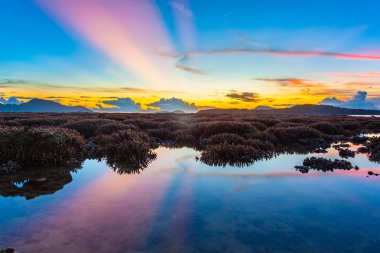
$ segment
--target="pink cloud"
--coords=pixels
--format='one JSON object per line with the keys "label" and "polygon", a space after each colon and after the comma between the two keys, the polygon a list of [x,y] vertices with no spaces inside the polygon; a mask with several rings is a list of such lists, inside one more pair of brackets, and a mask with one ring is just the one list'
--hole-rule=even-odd
{"label": "pink cloud", "polygon": [[141,79],[149,83],[164,83],[166,79],[153,59],[153,52],[157,47],[171,50],[171,45],[163,25],[162,19],[153,2],[149,0],[144,1],[100,0],[95,1],[89,0],[35,0],[39,5],[78,37],[86,41],[113,60],[132,72]]}

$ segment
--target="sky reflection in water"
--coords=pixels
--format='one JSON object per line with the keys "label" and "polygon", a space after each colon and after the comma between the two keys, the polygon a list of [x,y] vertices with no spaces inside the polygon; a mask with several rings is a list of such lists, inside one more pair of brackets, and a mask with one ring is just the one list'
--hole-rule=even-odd
{"label": "sky reflection in water", "polygon": [[[158,158],[139,175],[118,175],[106,166],[104,162],[86,161],[82,169],[73,174],[73,181],[52,195],[44,195],[28,201],[20,197],[0,197],[0,247],[14,246],[21,252],[175,252],[380,252],[380,177],[366,177],[369,170],[380,173],[380,164],[370,162],[364,154],[348,159],[354,165],[358,165],[360,170],[325,172],[311,171],[305,175],[293,169],[295,165],[301,165],[306,155],[284,155],[243,168],[225,167],[210,167],[194,160],[197,152],[191,149],[171,149],[161,148],[157,150]],[[335,159],[339,158],[337,150],[329,149],[329,153],[317,156]]]}

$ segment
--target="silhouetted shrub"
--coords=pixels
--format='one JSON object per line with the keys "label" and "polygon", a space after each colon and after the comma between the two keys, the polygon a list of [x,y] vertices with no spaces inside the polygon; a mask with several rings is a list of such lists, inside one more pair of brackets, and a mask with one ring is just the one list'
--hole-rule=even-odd
{"label": "silhouetted shrub", "polygon": [[135,172],[146,167],[150,162],[156,158],[156,154],[152,150],[151,141],[148,135],[144,134],[144,133],[132,130],[124,130],[111,134],[113,135],[104,136],[102,151],[104,155],[107,159],[108,164],[120,173],[120,168],[122,168],[122,171],[128,171],[128,169]]}
{"label": "silhouetted shrub", "polygon": [[25,166],[43,165],[46,166],[65,164],[69,163],[73,159],[81,159],[84,145],[84,140],[77,132],[67,129],[48,127],[50,128],[33,128],[29,129],[19,128],[0,128],[0,158],[1,162],[6,162],[10,160],[17,161],[20,165]]}
{"label": "silhouetted shrub", "polygon": [[366,130],[370,132],[378,133],[380,130],[380,122],[378,121],[374,122],[371,122],[366,125]]}
{"label": "silhouetted shrub", "polygon": [[[152,148],[158,145],[169,147],[178,147],[189,146],[200,150],[213,148],[218,145],[226,150],[234,148],[226,146],[239,145],[253,149],[261,157],[273,152],[274,146],[277,153],[300,153],[305,154],[316,150],[321,151],[334,141],[353,141],[357,143],[365,143],[365,139],[356,141],[353,137],[361,133],[369,133],[380,132],[380,118],[372,118],[339,116],[297,115],[267,114],[246,110],[236,110],[216,113],[178,114],[167,113],[159,114],[145,114],[131,113],[104,114],[98,113],[84,114],[76,113],[64,114],[46,113],[42,114],[34,113],[22,113],[0,114],[0,125],[4,127],[12,127],[26,132],[31,128],[48,129],[52,126],[78,131],[86,140],[85,150],[86,158],[101,158],[105,156],[104,151],[106,146],[112,146],[117,147],[121,141],[116,142],[109,137],[116,133],[130,129],[143,132],[149,138],[144,140]],[[370,159],[376,159],[377,152],[373,151]]]}
{"label": "silhouetted shrub", "polygon": [[380,137],[372,137],[374,138],[370,138],[368,142],[365,145],[366,148],[368,152],[369,156],[369,158],[371,161],[380,162]]}
{"label": "silhouetted shrub", "polygon": [[319,132],[327,134],[332,135],[342,134],[343,129],[337,124],[335,124],[328,122],[317,122],[319,123],[314,123],[310,125],[309,126],[314,129],[318,130]]}
{"label": "silhouetted shrub", "polygon": [[243,165],[247,165],[261,159],[268,158],[272,156],[274,152],[274,147],[271,143],[267,142],[263,142],[259,140],[255,139],[245,139],[235,134],[224,133],[215,135],[207,139],[207,144],[206,148],[202,151],[201,156],[201,160],[206,163],[210,165],[226,165],[226,164],[242,166]]}
{"label": "silhouetted shrub", "polygon": [[276,128],[282,128],[297,127],[302,126],[302,125],[298,123],[288,122],[281,122],[275,125]]}
{"label": "silhouetted shrub", "polygon": [[258,131],[257,129],[253,127],[248,123],[237,122],[231,121],[221,122],[223,121],[219,121],[215,122],[205,123],[200,123],[196,125],[193,127],[193,131],[196,136],[200,138],[207,138],[213,135],[219,134],[222,133],[230,133],[240,135],[242,135],[240,136],[252,134]]}
{"label": "silhouetted shrub", "polygon": [[348,121],[344,121],[338,124],[343,128],[343,129],[351,131],[360,131],[361,127],[362,128],[360,124],[356,122]]}
{"label": "silhouetted shrub", "polygon": [[102,124],[95,129],[94,134],[95,136],[105,134],[103,135],[108,135],[121,130],[132,129],[136,130],[137,129],[136,126],[130,124],[126,124],[119,122],[109,122]]}
{"label": "silhouetted shrub", "polygon": [[73,122],[69,122],[63,125],[64,128],[67,128],[72,129],[77,131],[86,138],[90,137],[95,135],[98,128],[102,126],[102,125],[106,125],[114,123],[114,121],[105,119],[85,119]]}
{"label": "silhouetted shrub", "polygon": [[260,155],[260,152],[254,148],[246,145],[236,144],[229,144],[225,142],[220,144],[212,145],[209,146],[201,152],[201,161],[209,165],[220,166],[224,166],[228,164],[232,166],[241,166],[248,165],[259,159]]}
{"label": "silhouetted shrub", "polygon": [[288,144],[286,145],[293,144],[299,142],[300,142],[300,140],[317,138],[321,138],[321,133],[316,130],[309,127],[299,127],[281,128],[273,127],[268,130],[268,131],[274,135],[282,144]]}
{"label": "silhouetted shrub", "polygon": [[259,120],[257,122],[261,123],[267,126],[267,127],[271,127],[281,122],[281,121],[274,119],[258,119]]}

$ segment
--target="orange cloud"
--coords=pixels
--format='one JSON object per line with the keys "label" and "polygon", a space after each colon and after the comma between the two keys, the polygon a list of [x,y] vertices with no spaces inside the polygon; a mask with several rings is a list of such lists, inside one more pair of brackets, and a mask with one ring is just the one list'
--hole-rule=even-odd
{"label": "orange cloud", "polygon": [[278,83],[280,86],[285,87],[289,87],[294,88],[292,87],[301,88],[306,88],[317,87],[319,88],[325,85],[318,83],[313,83],[312,81],[304,79],[294,78],[262,78],[260,79],[256,79],[256,80],[269,82]]}
{"label": "orange cloud", "polygon": [[355,88],[356,87],[361,88],[365,87],[366,88],[370,88],[374,86],[375,85],[379,85],[378,83],[364,82],[349,82],[344,84],[346,85],[346,86]]}

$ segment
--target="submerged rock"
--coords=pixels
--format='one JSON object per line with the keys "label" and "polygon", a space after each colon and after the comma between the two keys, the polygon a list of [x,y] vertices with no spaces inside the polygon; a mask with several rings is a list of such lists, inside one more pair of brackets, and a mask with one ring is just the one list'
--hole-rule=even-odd
{"label": "submerged rock", "polygon": [[380,174],[379,173],[375,173],[371,171],[369,171],[368,174],[370,176],[380,176]]}
{"label": "submerged rock", "polygon": [[310,169],[311,170],[316,170],[325,172],[329,171],[340,170],[349,170],[353,169],[358,170],[358,166],[354,166],[349,162],[344,160],[340,160],[336,159],[334,160],[323,158],[312,157],[310,158],[306,158],[304,161],[302,166],[295,166],[296,170],[301,172],[302,173],[308,173]]}
{"label": "submerged rock", "polygon": [[370,138],[368,142],[365,145],[365,146],[368,150],[369,158],[370,160],[376,162],[380,162],[380,137],[373,137],[375,138]]}
{"label": "submerged rock", "polygon": [[304,174],[308,173],[310,169],[310,167],[308,166],[295,166],[296,170]]}
{"label": "submerged rock", "polygon": [[327,150],[322,148],[319,148],[315,150],[314,149],[313,153],[324,154],[329,152]]}
{"label": "submerged rock", "polygon": [[339,156],[343,158],[347,158],[351,157],[351,158],[355,157],[355,152],[351,150],[347,149],[342,149],[340,150],[339,151]]}
{"label": "submerged rock", "polygon": [[369,152],[369,149],[366,147],[359,147],[357,150],[358,153],[364,154]]}

